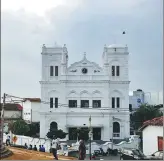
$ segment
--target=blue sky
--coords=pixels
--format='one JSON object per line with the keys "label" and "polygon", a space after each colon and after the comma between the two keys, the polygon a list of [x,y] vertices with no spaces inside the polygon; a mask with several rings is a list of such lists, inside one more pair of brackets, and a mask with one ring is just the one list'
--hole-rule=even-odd
{"label": "blue sky", "polygon": [[[142,89],[146,92],[154,92],[163,91],[163,83],[162,74],[163,70],[162,53],[163,34],[162,27],[163,23],[162,12],[162,0],[126,0],[122,1],[118,0],[69,0],[69,2],[65,0],[34,0],[17,0],[13,2],[13,0],[2,0],[2,35],[1,42],[2,48],[1,52],[2,56],[2,91],[11,94],[23,97],[40,97],[40,86],[39,81],[41,78],[41,47],[43,43],[51,46],[55,45],[55,40],[59,45],[67,44],[69,55],[69,64],[82,59],[84,50],[87,54],[87,58],[92,61],[101,64],[101,58],[104,44],[110,45],[115,42],[120,44],[124,43],[128,44],[130,53],[129,64],[130,82],[131,80],[130,90]],[[123,38],[122,31],[126,30],[126,34]]]}

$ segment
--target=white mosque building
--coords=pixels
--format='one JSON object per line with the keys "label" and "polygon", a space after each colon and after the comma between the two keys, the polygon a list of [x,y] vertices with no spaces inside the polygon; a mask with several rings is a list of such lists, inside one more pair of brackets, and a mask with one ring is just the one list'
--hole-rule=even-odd
{"label": "white mosque building", "polygon": [[129,56],[128,47],[124,45],[118,45],[114,44],[109,46],[104,46],[102,57],[103,62],[102,66],[88,60],[85,53],[81,61],[76,62],[69,66],[68,65],[68,51],[66,45],[62,46],[46,47],[48,46],[43,45],[42,50],[42,77],[40,82],[41,86],[41,100],[42,100],[40,112],[40,137],[45,138],[48,131],[49,131],[51,123],[57,123],[59,129],[69,133],[65,139],[66,140],[76,140],[76,136],[71,132],[77,128],[87,128],[89,125],[89,118],[91,115],[92,139],[95,140],[109,141],[111,139],[123,139],[130,136],[129,100],[129,77],[128,60]]}

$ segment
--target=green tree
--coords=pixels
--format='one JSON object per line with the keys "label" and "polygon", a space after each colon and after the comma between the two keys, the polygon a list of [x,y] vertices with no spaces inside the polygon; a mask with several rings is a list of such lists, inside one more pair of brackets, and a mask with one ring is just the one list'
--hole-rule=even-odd
{"label": "green tree", "polygon": [[51,139],[56,138],[64,139],[68,133],[63,132],[63,130],[59,129],[58,130],[58,126],[56,122],[52,122],[50,125],[50,129],[46,136]]}
{"label": "green tree", "polygon": [[88,141],[89,137],[89,129],[87,128],[78,128],[72,133],[77,136],[77,139],[78,141],[82,139],[82,140],[87,141]]}
{"label": "green tree", "polygon": [[30,130],[29,126],[25,121],[20,119],[21,120],[18,120],[14,122],[13,122],[11,130],[13,134],[18,135],[24,135]]}
{"label": "green tree", "polygon": [[30,130],[24,135],[32,137],[37,137],[38,135],[37,134],[39,133],[40,129],[40,123],[31,123],[30,125],[29,123],[29,128]]}
{"label": "green tree", "polygon": [[132,114],[131,114],[130,118],[131,122],[131,128],[132,126],[134,130],[138,130],[143,124],[145,121],[150,120],[154,118],[162,116],[164,114],[159,110],[158,106],[155,105],[143,104],[137,109],[137,111]]}

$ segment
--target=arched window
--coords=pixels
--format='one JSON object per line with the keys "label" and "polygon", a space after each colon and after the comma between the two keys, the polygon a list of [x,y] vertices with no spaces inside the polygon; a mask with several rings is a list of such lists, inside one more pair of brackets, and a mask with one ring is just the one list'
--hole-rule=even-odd
{"label": "arched window", "polygon": [[120,137],[120,124],[117,122],[113,122],[113,137]]}
{"label": "arched window", "polygon": [[58,128],[58,124],[55,122],[51,122],[50,127],[50,129],[54,129],[57,130]]}

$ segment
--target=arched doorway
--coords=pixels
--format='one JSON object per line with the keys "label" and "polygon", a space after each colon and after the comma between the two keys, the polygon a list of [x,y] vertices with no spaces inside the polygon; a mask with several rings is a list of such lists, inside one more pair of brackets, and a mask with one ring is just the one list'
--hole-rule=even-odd
{"label": "arched doorway", "polygon": [[120,137],[120,124],[117,122],[113,122],[113,137]]}
{"label": "arched doorway", "polygon": [[50,125],[50,130],[57,130],[58,128],[58,124],[55,122],[51,122]]}

